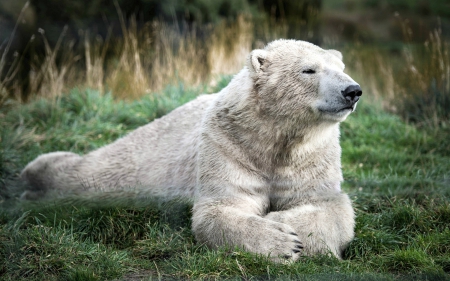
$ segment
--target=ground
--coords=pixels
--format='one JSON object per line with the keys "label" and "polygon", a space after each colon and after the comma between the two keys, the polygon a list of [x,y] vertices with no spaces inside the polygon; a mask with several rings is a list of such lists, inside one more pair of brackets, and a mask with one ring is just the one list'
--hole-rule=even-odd
{"label": "ground", "polygon": [[[91,280],[120,279],[126,276],[146,280],[152,279],[207,278],[249,279],[253,278],[319,280],[450,280],[450,172],[449,128],[434,129],[418,128],[380,109],[367,93],[356,111],[341,126],[341,143],[343,150],[344,191],[349,193],[356,210],[356,237],[347,250],[343,262],[328,256],[305,258],[294,264],[274,264],[264,258],[252,255],[238,249],[221,248],[215,252],[195,243],[190,228],[190,204],[185,202],[172,202],[162,205],[141,198],[124,202],[104,202],[74,198],[34,205],[19,203],[7,189],[17,188],[14,181],[25,164],[41,153],[58,150],[69,150],[79,153],[85,153],[110,142],[204,92],[205,88],[185,88],[181,85],[169,87],[162,93],[131,102],[117,102],[109,95],[101,95],[93,91],[76,90],[55,101],[41,100],[25,105],[10,105],[0,109],[1,144],[0,153],[0,194],[2,198],[0,213],[0,278],[6,280],[59,280]],[[226,78],[219,85],[226,84]]]}

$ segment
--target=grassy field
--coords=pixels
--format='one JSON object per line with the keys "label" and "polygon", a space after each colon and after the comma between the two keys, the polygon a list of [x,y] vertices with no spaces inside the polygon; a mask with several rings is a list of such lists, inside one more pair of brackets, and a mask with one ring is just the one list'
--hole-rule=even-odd
{"label": "grassy field", "polygon": [[93,90],[72,90],[69,94],[49,99],[38,99],[25,105],[10,103],[0,107],[0,199],[0,280],[84,280],[223,279],[235,279],[364,280],[450,280],[450,128],[443,126],[439,128],[416,127],[385,111],[366,92],[357,110],[342,126],[343,165],[345,181],[343,189],[351,195],[357,215],[356,237],[347,250],[343,262],[329,256],[305,258],[294,264],[274,264],[263,257],[252,255],[241,250],[223,248],[214,252],[196,243],[190,230],[190,202],[161,202],[143,197],[114,198],[114,194],[99,194],[89,198],[68,198],[35,203],[20,202],[17,197],[21,189],[16,177],[22,168],[39,154],[59,150],[67,150],[83,154],[104,145],[205,92],[214,92],[228,83],[230,77],[224,77],[214,89],[201,86],[186,89],[181,83],[166,88],[158,94],[148,95],[134,101],[117,101],[109,94],[100,94]]}

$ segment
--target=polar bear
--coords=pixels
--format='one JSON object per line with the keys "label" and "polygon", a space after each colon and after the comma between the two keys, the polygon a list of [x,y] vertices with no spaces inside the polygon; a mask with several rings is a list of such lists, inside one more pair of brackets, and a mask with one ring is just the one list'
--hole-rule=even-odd
{"label": "polar bear", "polygon": [[139,186],[152,196],[167,198],[188,197],[194,199],[192,229],[198,242],[203,243],[213,248],[224,246],[241,247],[250,252],[269,256],[274,260],[297,260],[299,256],[332,253],[339,259],[354,235],[354,212],[349,197],[341,191],[340,184],[343,179],[341,170],[339,136],[339,124],[355,109],[362,92],[360,86],[345,73],[341,53],[334,50],[325,50],[308,42],[291,40],[276,40],[262,49],[253,50],[248,57],[246,65],[218,94],[203,95],[109,145],[83,156],[68,152],[56,152],[42,155],[27,165],[20,176],[28,185],[30,189],[23,194],[23,198],[31,198],[51,190],[79,192]]}

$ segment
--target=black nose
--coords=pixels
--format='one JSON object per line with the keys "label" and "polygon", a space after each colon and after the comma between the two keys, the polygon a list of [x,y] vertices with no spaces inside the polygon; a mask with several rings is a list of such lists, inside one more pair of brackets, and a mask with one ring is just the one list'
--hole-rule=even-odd
{"label": "black nose", "polygon": [[362,90],[359,85],[350,85],[352,86],[348,86],[342,93],[346,100],[352,103],[356,103],[359,99],[359,98],[362,94]]}

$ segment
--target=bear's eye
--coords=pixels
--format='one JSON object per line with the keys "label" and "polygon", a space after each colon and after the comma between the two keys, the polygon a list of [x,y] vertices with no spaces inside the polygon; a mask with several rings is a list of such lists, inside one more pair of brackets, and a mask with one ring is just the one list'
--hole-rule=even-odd
{"label": "bear's eye", "polygon": [[311,69],[307,69],[303,71],[303,73],[308,74],[312,74],[316,73],[315,70]]}

